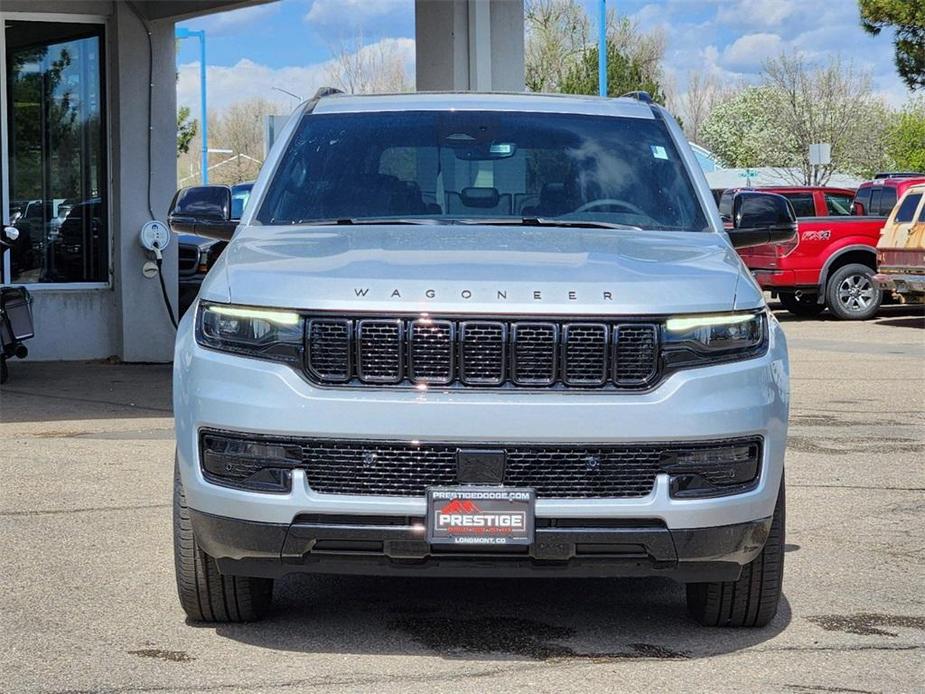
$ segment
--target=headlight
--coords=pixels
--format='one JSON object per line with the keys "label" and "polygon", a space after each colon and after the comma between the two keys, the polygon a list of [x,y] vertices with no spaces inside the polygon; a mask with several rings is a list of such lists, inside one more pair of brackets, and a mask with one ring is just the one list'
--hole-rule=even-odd
{"label": "headlight", "polygon": [[767,346],[768,327],[765,312],[675,317],[667,319],[663,333],[664,355],[667,366],[697,366],[749,358],[763,353]]}
{"label": "headlight", "polygon": [[198,344],[207,348],[259,358],[290,363],[300,363],[302,358],[303,328],[303,319],[295,312],[234,306],[223,304],[200,304],[196,327],[196,339]]}

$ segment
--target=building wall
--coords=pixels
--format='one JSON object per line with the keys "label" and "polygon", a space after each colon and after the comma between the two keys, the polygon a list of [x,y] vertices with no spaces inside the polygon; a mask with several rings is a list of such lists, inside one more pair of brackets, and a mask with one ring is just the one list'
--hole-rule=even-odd
{"label": "building wall", "polygon": [[[56,21],[66,21],[66,14],[106,17],[106,86],[108,93],[110,241],[112,287],[82,290],[61,285],[57,288],[32,285],[36,337],[28,342],[31,360],[89,359],[115,357],[127,361],[170,361],[175,334],[168,318],[157,279],[145,279],[140,271],[147,256],[136,240],[141,226],[149,218],[147,187],[148,84],[148,49],[145,29],[126,4],[85,0],[47,2],[43,0],[3,0],[3,12],[54,13]],[[154,56],[151,203],[155,216],[164,221],[169,203],[176,188],[176,106],[174,24],[170,19],[150,23]],[[177,246],[172,243],[165,254],[163,265],[166,286],[173,306],[177,305]]]}
{"label": "building wall", "polygon": [[524,0],[415,0],[416,88],[422,91],[524,91]]}

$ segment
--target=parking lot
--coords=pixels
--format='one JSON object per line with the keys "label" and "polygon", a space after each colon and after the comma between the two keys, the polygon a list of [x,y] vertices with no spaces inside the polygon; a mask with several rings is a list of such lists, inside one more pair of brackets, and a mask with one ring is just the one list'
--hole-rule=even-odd
{"label": "parking lot", "polygon": [[780,312],[791,347],[793,393],[787,475],[788,503],[785,599],[774,623],[764,630],[713,630],[697,627],[685,614],[683,589],[667,580],[478,581],[295,576],[278,583],[273,618],[257,625],[187,626],[175,595],[170,528],[173,435],[170,402],[170,366],[16,362],[2,391],[0,475],[0,616],[0,691],[434,691],[464,687],[493,691],[676,691],[905,692],[925,689],[925,319],[921,309],[893,306],[868,323],[794,319]]}

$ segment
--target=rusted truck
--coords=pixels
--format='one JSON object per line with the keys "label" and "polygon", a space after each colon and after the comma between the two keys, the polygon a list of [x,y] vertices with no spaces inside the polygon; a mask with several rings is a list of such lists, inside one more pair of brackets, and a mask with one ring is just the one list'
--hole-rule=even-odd
{"label": "rusted truck", "polygon": [[898,294],[907,303],[925,303],[925,182],[908,188],[888,218],[881,232],[877,246],[877,258],[878,272],[873,279],[882,291]]}

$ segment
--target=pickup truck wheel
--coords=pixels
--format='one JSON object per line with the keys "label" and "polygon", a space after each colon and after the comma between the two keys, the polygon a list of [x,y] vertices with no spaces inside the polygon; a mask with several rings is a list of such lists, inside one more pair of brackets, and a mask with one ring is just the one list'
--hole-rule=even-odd
{"label": "pickup truck wheel", "polygon": [[873,280],[874,271],[866,265],[855,263],[839,268],[830,276],[826,287],[826,303],[830,311],[839,318],[845,320],[867,320],[876,314],[882,302],[882,293]]}
{"label": "pickup truck wheel", "polygon": [[175,462],[174,489],[173,527],[176,580],[180,604],[190,620],[198,622],[245,622],[259,620],[268,613],[272,602],[273,579],[226,576],[219,574],[215,560],[200,549],[194,537],[184,491],[178,468]]}
{"label": "pickup truck wheel", "polygon": [[687,584],[687,604],[689,612],[696,621],[705,626],[734,627],[762,627],[767,625],[776,614],[781,593],[784,563],[785,511],[784,481],[782,477],[780,490],[768,538],[762,552],[751,562],[743,567],[740,577],[737,581],[730,581]]}
{"label": "pickup truck wheel", "polygon": [[816,295],[808,294],[800,294],[779,292],[778,297],[781,303],[786,310],[792,314],[802,317],[816,317],[822,313],[826,308],[824,303],[820,304]]}

